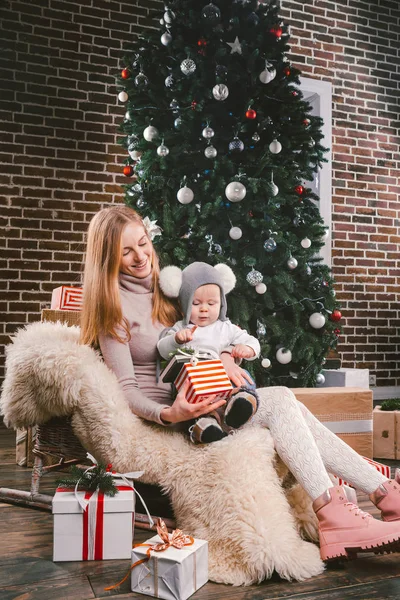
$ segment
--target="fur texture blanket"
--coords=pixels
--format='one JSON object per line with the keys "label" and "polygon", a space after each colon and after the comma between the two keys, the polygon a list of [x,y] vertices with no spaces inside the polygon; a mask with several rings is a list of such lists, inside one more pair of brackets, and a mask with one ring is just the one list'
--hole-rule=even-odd
{"label": "fur texture blanket", "polygon": [[236,585],[249,585],[270,577],[274,570],[285,579],[303,580],[322,572],[323,566],[317,545],[302,538],[316,538],[315,517],[310,507],[310,500],[297,486],[284,491],[270,433],[266,428],[247,427],[215,444],[195,446],[187,441],[183,435],[143,421],[131,413],[116,379],[93,349],[79,344],[79,328],[50,323],[35,323],[18,331],[7,350],[6,377],[1,398],[1,411],[7,426],[16,428],[42,423],[55,416],[71,416],[74,430],[84,447],[98,459],[111,464],[120,471],[144,470],[142,481],[158,484],[170,495],[178,526],[186,532],[209,541],[209,571],[211,580]]}

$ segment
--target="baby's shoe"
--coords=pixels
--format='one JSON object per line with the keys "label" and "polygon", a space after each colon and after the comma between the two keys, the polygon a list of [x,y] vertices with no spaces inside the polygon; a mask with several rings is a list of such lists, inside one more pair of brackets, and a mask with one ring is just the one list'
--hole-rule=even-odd
{"label": "baby's shoe", "polygon": [[395,521],[400,520],[400,470],[396,468],[395,479],[388,480],[380,485],[370,496],[371,501],[381,510],[381,517],[383,521]]}
{"label": "baby's shoe", "polygon": [[224,414],[224,421],[227,426],[236,429],[248,422],[249,420],[257,411],[259,403],[258,396],[256,392],[245,387],[243,387],[232,394],[227,403]]}
{"label": "baby's shoe", "polygon": [[205,444],[218,441],[227,436],[227,433],[224,432],[218,422],[214,417],[206,416],[208,417],[200,417],[189,429],[190,439],[193,443],[198,444],[200,443]]}

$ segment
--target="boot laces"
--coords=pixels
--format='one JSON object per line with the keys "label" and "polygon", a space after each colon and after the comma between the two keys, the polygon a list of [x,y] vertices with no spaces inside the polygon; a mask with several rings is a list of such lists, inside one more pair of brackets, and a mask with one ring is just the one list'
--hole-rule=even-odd
{"label": "boot laces", "polygon": [[362,510],[355,504],[351,502],[347,502],[343,504],[345,505],[343,506],[348,507],[350,512],[354,511],[356,516],[361,516],[363,519],[368,518],[372,518],[372,515]]}

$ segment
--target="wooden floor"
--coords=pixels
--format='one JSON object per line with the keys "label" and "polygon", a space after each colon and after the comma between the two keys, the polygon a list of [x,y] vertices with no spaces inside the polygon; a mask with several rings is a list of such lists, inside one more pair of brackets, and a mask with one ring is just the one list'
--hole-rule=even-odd
{"label": "wooden floor", "polygon": [[[0,600],[83,600],[96,598],[143,599],[142,595],[130,593],[128,580],[117,592],[105,592],[104,588],[118,581],[126,573],[129,566],[129,560],[94,562],[52,563],[52,515],[48,512],[0,503]],[[302,583],[282,581],[277,576],[259,585],[241,588],[208,583],[191,598],[199,600],[260,600],[286,598],[300,600],[339,600],[400,599],[400,554],[378,556],[370,555],[347,563],[330,565],[324,574]],[[0,486],[29,490],[30,470],[15,465],[15,435],[0,423]],[[43,481],[42,493],[53,493],[55,475],[47,475]],[[360,505],[377,515],[377,511],[365,497],[360,497]],[[135,542],[142,541],[148,537],[148,531],[137,531]]]}

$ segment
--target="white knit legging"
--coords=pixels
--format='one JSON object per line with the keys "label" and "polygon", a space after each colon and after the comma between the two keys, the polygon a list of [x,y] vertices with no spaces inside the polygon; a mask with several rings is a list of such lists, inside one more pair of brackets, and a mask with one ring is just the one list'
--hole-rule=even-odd
{"label": "white knit legging", "polygon": [[284,387],[272,387],[259,390],[260,406],[251,423],[252,425],[267,427],[270,431],[275,444],[276,451],[298,481],[313,500],[320,496],[326,489],[334,485],[329,477],[328,472],[338,476],[357,488],[368,494],[372,493],[386,478],[367,462],[360,455],[317,420],[307,408],[297,400],[292,391]]}

